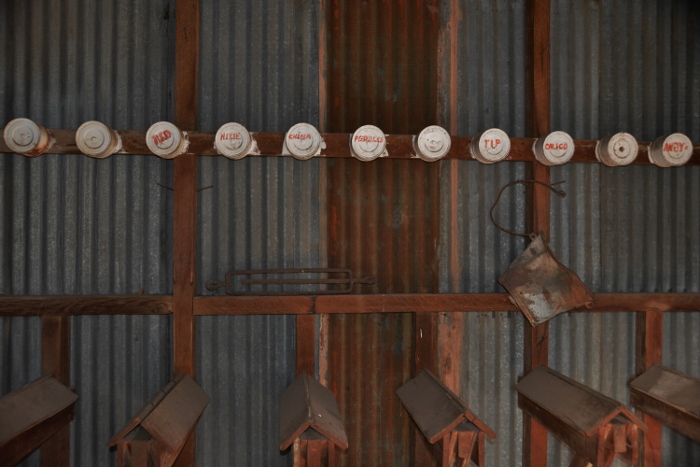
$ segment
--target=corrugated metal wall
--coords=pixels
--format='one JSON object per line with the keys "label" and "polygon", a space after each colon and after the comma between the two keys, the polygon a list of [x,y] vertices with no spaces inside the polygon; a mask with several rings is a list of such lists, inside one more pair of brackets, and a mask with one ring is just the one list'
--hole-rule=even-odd
{"label": "corrugated metal wall", "polygon": [[[362,125],[375,124],[386,133],[413,134],[436,122],[437,44],[439,21],[438,1],[372,2],[331,0],[326,3],[326,26],[327,89],[328,131],[352,133]],[[348,159],[328,161],[328,214],[329,262],[333,267],[348,267],[359,277],[374,276],[377,285],[360,287],[367,293],[436,292],[438,281],[436,255],[438,225],[439,165],[419,162],[383,160],[370,163]],[[336,395],[351,447],[339,456],[340,465],[352,466],[370,462],[380,465],[402,466],[410,463],[413,456],[414,427],[394,391],[412,377],[415,359],[414,314],[362,315],[328,316],[328,384]]]}
{"label": "corrugated metal wall", "polygon": [[[700,5],[693,1],[592,2],[555,0],[552,5],[552,130],[567,130],[574,138],[595,139],[623,130],[642,140],[652,141],[661,135],[676,131],[685,132],[696,142],[700,137],[700,33],[695,26],[700,20]],[[568,198],[552,200],[552,246],[561,260],[575,270],[592,290],[604,292],[697,292],[700,288],[700,208],[697,204],[700,173],[697,167],[666,169],[647,167],[608,168],[597,165],[574,164],[552,170],[552,181],[567,180]],[[550,366],[625,403],[629,402],[628,380],[634,373],[634,313],[622,314],[578,314],[556,317],[550,328]],[[664,316],[664,364],[696,376],[700,374],[698,330],[700,330],[700,313]],[[664,427],[663,465],[696,465],[700,460],[700,446]],[[569,463],[571,453],[557,442],[551,442],[549,460],[552,465]]]}
{"label": "corrugated metal wall", "polygon": [[[198,126],[201,130],[216,131],[220,125],[230,121],[239,122],[251,131],[285,131],[295,123],[306,122],[318,126],[318,3],[310,0],[290,2],[208,1],[202,1],[202,13]],[[214,186],[199,195],[197,294],[210,294],[205,285],[210,279],[223,280],[226,272],[236,269],[323,267],[326,253],[321,247],[325,233],[320,230],[321,202],[319,161],[300,162],[289,158],[253,158],[236,161],[212,157],[199,159],[199,187]],[[202,317],[197,320],[197,378],[212,399],[198,426],[197,465],[291,465],[291,455],[279,453],[279,395],[296,376],[295,316],[242,316],[238,317]]]}
{"label": "corrugated metal wall", "polygon": [[[37,159],[3,154],[0,158],[0,254],[1,258],[0,294],[24,295],[172,293],[171,194],[156,184],[170,185],[170,164],[153,157],[115,157],[100,162],[80,156],[45,155]],[[0,3],[0,61],[0,127],[15,117],[30,117],[50,128],[75,128],[88,119],[98,119],[116,128],[145,130],[152,123],[170,115],[171,17],[172,2],[167,1],[131,2],[53,1],[8,1]],[[169,317],[72,317],[71,380],[79,396],[72,436],[73,465],[111,465],[117,456],[107,450],[106,443],[171,377],[171,329]],[[2,318],[1,326],[2,382],[2,395],[40,376],[41,318]],[[25,464],[38,465],[38,454],[34,454]]]}
{"label": "corrugated metal wall", "polygon": [[[152,157],[91,160],[81,156],[46,156],[33,160],[14,155],[0,157],[0,294],[172,293],[171,194],[156,184],[172,185],[171,164]],[[171,118],[174,0],[89,2],[84,0],[0,1],[0,119],[0,126],[22,115],[54,128],[74,128],[87,119],[98,119],[116,128],[145,129],[154,121]],[[700,140],[700,11],[694,1],[552,1],[552,129],[568,130],[575,138],[598,138],[615,131],[628,131],[645,141],[671,131],[684,131],[695,141]],[[552,199],[552,244],[561,261],[571,266],[594,291],[700,292],[700,195],[700,169],[610,168],[593,165],[570,165],[552,170],[552,181],[566,179],[567,199]],[[253,131],[282,131],[302,120],[318,125],[318,39],[320,22],[318,1],[219,2],[203,0],[198,129],[213,131],[226,121],[238,121]],[[206,295],[205,282],[238,267],[326,266],[325,163],[260,158],[236,162],[204,157],[199,163],[199,187],[214,186],[199,193],[198,292]],[[253,465],[289,465],[290,459],[277,451],[279,393],[294,378],[294,317],[207,317],[198,319],[198,379],[213,398],[198,427],[198,462],[207,465]],[[116,457],[105,448],[106,441],[171,378],[171,333],[169,317],[72,317],[72,380],[80,397],[72,437],[73,465],[110,465]],[[453,7],[459,8],[457,133],[469,136],[495,125],[518,137],[525,132],[524,0],[447,0],[426,4],[439,10],[443,26]],[[432,167],[440,172],[438,266],[439,292],[500,292],[495,281],[525,243],[493,228],[487,214],[499,186],[526,175],[524,164],[482,165],[461,160]],[[522,371],[523,318],[515,314],[465,314],[461,358],[461,397],[500,437],[486,446],[489,465],[508,466],[520,464],[522,423],[512,386]],[[627,383],[634,370],[634,316],[630,314],[574,314],[557,317],[551,324],[550,361],[554,368],[627,403]],[[414,67],[407,67],[405,40],[391,46],[391,58],[402,61],[403,72],[381,76],[396,86],[382,105],[392,109],[344,113],[348,102],[331,99],[330,131],[352,131],[351,126],[389,121],[388,131],[418,131],[422,122],[404,117],[417,109],[435,109],[432,91],[417,94],[426,101],[397,105]],[[40,375],[40,318],[1,318],[0,323],[0,394],[8,393]],[[700,377],[700,313],[665,315],[664,364]],[[378,350],[410,359],[399,364],[404,372],[413,357],[410,316],[337,323],[337,330],[351,330],[358,345],[369,330]],[[664,464],[694,465],[700,462],[700,447],[670,430],[664,429]],[[336,91],[343,95],[383,92],[371,72],[388,60],[378,49],[369,66]],[[514,187],[501,202],[497,218],[505,225],[524,230],[524,193]],[[396,10],[387,23],[380,9],[370,21],[355,13],[348,27],[366,27],[365,41],[385,26],[397,30],[410,12]],[[556,441],[550,442],[550,465],[568,464],[571,454]],[[421,89],[437,89],[429,81],[411,84]],[[416,46],[433,46],[410,35]],[[456,271],[450,267],[453,254],[458,258]],[[392,348],[380,347],[387,335]],[[25,464],[39,465],[36,454]],[[372,48],[369,42],[348,45]],[[448,115],[434,115],[449,124]]]}
{"label": "corrugated metal wall", "polygon": [[[443,29],[452,14],[460,18],[458,33],[458,100],[456,128],[459,135],[473,135],[492,127],[502,128],[512,137],[525,137],[525,2],[464,0],[452,3],[453,12],[443,1]],[[525,239],[506,234],[495,228],[489,217],[489,212],[501,187],[514,180],[526,178],[525,163],[507,163],[488,165],[467,161],[444,162],[441,175],[439,259],[440,267],[440,292],[484,293],[503,291],[497,280],[526,245]],[[463,316],[463,345],[460,356],[461,396],[468,406],[498,434],[497,439],[486,443],[486,458],[489,465],[504,467],[519,465],[522,457],[520,440],[522,436],[522,417],[513,388],[523,370],[523,326],[528,325],[520,314],[486,313],[468,313]],[[505,192],[496,210],[496,218],[503,227],[520,232],[525,232],[525,194],[522,187],[514,187]],[[447,83],[442,92],[448,95],[451,86]],[[453,272],[451,264],[456,257],[457,270]]]}

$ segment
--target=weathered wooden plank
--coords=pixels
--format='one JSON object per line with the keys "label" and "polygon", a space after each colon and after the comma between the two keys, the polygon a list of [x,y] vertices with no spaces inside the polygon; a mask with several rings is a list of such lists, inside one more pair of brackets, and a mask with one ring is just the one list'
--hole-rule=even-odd
{"label": "weathered wooden plank", "polygon": [[[70,385],[70,318],[66,316],[42,316],[42,374],[52,376],[65,386]],[[43,467],[68,467],[70,463],[70,426],[66,425],[58,430],[55,434],[43,443],[41,447],[41,463]]]}
{"label": "weathered wooden plank", "polygon": [[700,380],[680,372],[658,365],[653,365],[644,373],[630,383],[630,405],[655,418],[686,436],[700,443]]}
{"label": "weathered wooden plank", "polygon": [[[636,358],[635,364],[636,374],[639,376],[654,365],[662,362],[663,337],[663,316],[658,305],[649,302],[648,307],[641,310],[652,310],[638,312],[636,318],[636,327],[635,348]],[[640,418],[648,425],[648,430],[642,434],[642,440],[640,444],[640,467],[662,467],[662,426],[660,421],[648,414],[640,412]]]}
{"label": "weathered wooden plank", "polygon": [[166,447],[170,452],[179,452],[189,437],[193,432],[202,413],[210,401],[209,397],[198,384],[188,376],[184,376],[161,401],[158,405],[154,407],[141,423],[142,427],[159,443]]}
{"label": "weathered wooden plank", "polygon": [[52,376],[45,376],[5,396],[0,399],[0,465],[7,466],[14,465],[68,425],[73,418],[75,401],[79,397]]}
{"label": "weathered wooden plank", "polygon": [[402,403],[423,434],[430,443],[434,443],[443,437],[466,419],[465,413],[468,409],[465,404],[448,389],[438,383],[435,377],[428,371],[423,371],[414,378],[408,381],[396,391]]}
{"label": "weathered wooden plank", "polygon": [[[176,158],[174,165],[174,208],[173,221],[174,227],[173,248],[174,252],[173,333],[174,374],[187,374],[192,378],[196,378],[195,335],[195,321],[192,301],[195,294],[196,256],[196,232],[197,166],[195,153],[190,152]],[[175,56],[174,103],[175,125],[184,130],[195,130],[197,126],[199,63],[200,31],[200,0],[177,0],[175,6]],[[195,465],[195,436],[193,432],[176,462],[177,467],[187,467]]]}
{"label": "weathered wooden plank", "polygon": [[431,313],[450,312],[464,312],[489,309],[494,310],[516,310],[515,306],[509,301],[507,294],[476,294],[472,295],[462,294],[374,294],[366,295],[320,296],[316,299],[315,313],[376,313],[399,312]]}
{"label": "weathered wooden plank", "polygon": [[[527,114],[526,129],[529,136],[539,137],[550,133],[550,102],[551,98],[550,39],[551,6],[549,0],[526,0],[526,110]],[[547,432],[538,422],[525,415],[523,419],[523,467],[545,467],[547,463]],[[548,322],[535,327],[525,326],[524,333],[524,366],[525,374],[542,365],[548,365]],[[533,233],[543,233],[548,242],[550,231],[550,192],[546,187],[536,184],[528,193],[528,225]],[[550,183],[550,169],[534,160],[528,168],[529,178],[546,184]]]}
{"label": "weathered wooden plank", "polygon": [[312,316],[298,315],[296,318],[296,372],[297,376],[303,373],[311,375],[315,375],[316,364],[315,361],[316,335],[316,317]]}
{"label": "weathered wooden plank", "polygon": [[[508,312],[519,311],[508,299],[508,294],[389,294],[322,296],[208,296],[194,297],[193,311],[195,315],[315,314],[360,313],[395,313],[408,312],[429,313],[452,312]],[[172,296],[152,295],[124,296],[0,296],[0,316],[91,315],[162,315],[172,313],[173,301]],[[700,311],[700,294],[618,294],[594,294],[594,306],[590,309],[573,310],[572,313],[617,312],[635,312],[645,309],[654,309],[665,312],[691,312]]]}
{"label": "weathered wooden plank", "polygon": [[164,389],[157,393],[151,401],[131,420],[108,442],[108,447],[114,447],[121,439],[125,438],[140,425],[143,421],[184,376],[181,375],[168,383],[164,388]]}
{"label": "weathered wooden plank", "polygon": [[347,438],[334,395],[331,391],[307,374],[300,374],[294,382],[284,390],[280,398],[280,450],[284,451],[310,427],[343,449],[347,449],[348,445]]}
{"label": "weathered wooden plank", "polygon": [[70,318],[66,316],[44,316],[42,319],[42,374],[52,376],[63,385],[68,386],[70,383]]}
{"label": "weathered wooden plank", "polygon": [[[194,297],[194,315],[281,314],[399,313],[404,312],[429,313],[454,312],[507,312],[518,311],[517,307],[509,301],[508,294],[389,294],[314,296],[240,296],[222,296]],[[632,312],[651,307],[668,312],[681,312],[700,311],[700,294],[594,294],[594,306],[590,309],[582,309],[571,311],[576,313],[597,312]],[[545,346],[546,341],[542,337],[546,327],[537,327],[537,332],[531,336],[536,346],[530,348],[536,348],[541,361],[547,350]]]}
{"label": "weathered wooden plank", "polygon": [[77,315],[149,315],[170,314],[172,304],[172,297],[161,295],[104,296],[91,296],[70,295],[66,296],[0,296],[0,316],[25,316],[62,315],[66,316]]}
{"label": "weathered wooden plank", "polygon": [[331,444],[327,439],[314,439],[307,439],[307,467],[321,467],[324,463],[325,458],[327,458],[326,454]]}
{"label": "weathered wooden plank", "polygon": [[579,433],[585,436],[591,436],[601,427],[622,412],[627,417],[640,426],[645,425],[626,410],[623,404],[551,369],[543,366],[535,369],[521,380],[516,386],[517,392],[562,420]]}
{"label": "weathered wooden plank", "polygon": [[[174,229],[173,241],[174,257],[173,318],[173,347],[174,375],[184,374],[192,378],[196,378],[196,364],[195,319],[193,313],[193,299],[195,294],[196,256],[196,156],[192,153],[176,159],[174,167],[174,213],[173,217]],[[195,465],[195,433],[192,433],[186,445],[182,447],[175,465],[179,467],[189,467]],[[184,11],[179,7],[182,0],[178,0],[178,11]],[[199,3],[195,1],[183,3]]]}
{"label": "weathered wooden plank", "polygon": [[429,442],[433,444],[467,420],[472,430],[486,432],[491,438],[495,438],[495,433],[472,413],[463,401],[432,374],[429,370],[424,370],[397,390],[397,394],[401,400],[404,406]]}

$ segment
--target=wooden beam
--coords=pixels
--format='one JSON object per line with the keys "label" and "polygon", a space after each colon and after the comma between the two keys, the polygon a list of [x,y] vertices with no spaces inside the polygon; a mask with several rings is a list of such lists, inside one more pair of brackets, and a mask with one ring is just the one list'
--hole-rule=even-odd
{"label": "wooden beam", "polygon": [[45,316],[52,315],[61,316],[84,315],[160,315],[172,313],[172,297],[157,295],[135,295],[133,296],[0,296],[0,316]]}
{"label": "wooden beam", "polygon": [[[663,334],[663,313],[657,310],[652,311],[641,311],[636,314],[636,361],[635,368],[637,377],[656,364],[662,363]],[[662,467],[662,425],[660,421],[650,415],[638,410],[637,413],[648,427],[648,432],[640,434],[640,444],[639,463],[640,467]]]}
{"label": "wooden beam", "polygon": [[[195,356],[196,345],[195,320],[193,313],[193,301],[195,294],[195,283],[196,215],[196,157],[192,154],[175,161],[174,180],[174,234],[173,238],[174,254],[173,336],[174,376],[184,374],[196,379]],[[176,463],[177,467],[194,466],[194,432],[191,438],[192,442],[185,445]]]}
{"label": "wooden beam", "polygon": [[316,317],[309,315],[297,315],[296,320],[296,373],[298,377],[301,373],[305,373],[315,378],[315,373],[316,364],[315,360],[316,336]]}
{"label": "wooden beam", "polygon": [[[206,132],[192,131],[193,126],[185,124],[177,124],[181,129],[187,131],[189,142],[188,152],[203,156],[219,156],[214,147],[215,132]],[[245,157],[292,157],[282,155],[284,133],[259,132],[252,134],[261,153]],[[146,143],[146,131],[117,130],[122,140],[122,149],[116,154],[125,155],[142,156],[151,154]],[[321,133],[327,146],[319,157],[324,158],[352,158],[349,147],[350,133]],[[414,157],[415,152],[412,145],[413,135],[392,134],[387,136],[388,159],[410,159],[423,164],[420,159]],[[48,131],[56,141],[47,152],[51,154],[80,154],[75,141],[76,129],[52,129]],[[511,149],[505,161],[518,162],[532,162],[536,160],[532,148],[535,137],[511,138]],[[456,135],[456,130],[451,130],[452,146],[445,159],[450,160],[473,160],[469,148],[472,137]],[[596,140],[574,140],[575,151],[570,163],[599,163],[595,155]],[[648,149],[650,142],[639,141],[639,154],[632,164],[649,165]],[[693,153],[686,165],[700,165],[700,143],[694,143]],[[12,153],[0,137],[0,153]]]}
{"label": "wooden beam", "polygon": [[[526,7],[526,94],[527,130],[530,136],[539,137],[550,133],[550,80],[550,0],[527,0]],[[523,467],[545,467],[547,463],[547,430],[533,418],[524,413],[523,454]],[[526,374],[538,367],[548,365],[548,322],[535,327],[525,324],[524,365],[524,373]],[[550,226],[550,190],[536,183],[528,198],[529,217],[528,222],[532,232],[545,234],[545,239],[549,242]],[[547,184],[551,183],[549,168],[534,160],[528,170],[531,179]]]}
{"label": "wooden beam", "polygon": [[[70,386],[70,318],[66,316],[42,316],[42,374],[52,376],[65,386]],[[41,466],[46,467],[68,467],[70,463],[70,424],[65,424],[41,446]]]}
{"label": "wooden beam", "polygon": [[[188,153],[178,157],[174,163],[174,212],[173,217],[174,233],[173,238],[174,260],[173,319],[173,337],[174,371],[175,375],[185,374],[194,379],[196,375],[195,340],[195,319],[193,313],[193,302],[196,284],[196,239],[197,161],[192,148]],[[184,130],[195,130],[197,125],[200,29],[200,0],[177,0],[175,18],[175,125]],[[176,467],[195,466],[195,434],[193,431],[175,463]]]}
{"label": "wooden beam", "polygon": [[[216,296],[194,297],[194,315],[263,315],[286,314],[298,315],[321,314],[394,313],[414,312],[420,313],[467,312],[520,312],[510,301],[507,293],[488,293],[486,294],[384,294],[317,296]],[[571,313],[618,312],[636,312],[646,307],[653,306],[665,312],[687,312],[700,311],[700,294],[596,294],[594,298],[594,306],[590,309],[577,309]],[[534,336],[533,348],[541,354],[545,352],[539,344],[541,337]]]}
{"label": "wooden beam", "polygon": [[505,310],[516,311],[515,307],[508,299],[508,294],[371,294],[367,295],[303,296],[230,296],[196,297],[194,301],[194,315],[265,314],[339,314],[408,312],[425,313],[435,313],[449,311],[459,312],[466,311]]}
{"label": "wooden beam", "polygon": [[[287,314],[291,315],[418,312],[423,313],[458,312],[518,312],[505,293],[488,293],[484,294],[381,294],[365,295],[305,296],[199,296],[194,298],[193,311],[195,315],[260,315]],[[0,296],[0,316],[52,316],[99,315],[166,315],[172,313],[173,297],[164,295],[134,296]],[[648,308],[662,312],[700,312],[700,294],[649,293],[629,294],[606,293],[594,295],[594,306],[590,309],[581,309],[570,311],[574,313],[620,312],[637,312]]]}

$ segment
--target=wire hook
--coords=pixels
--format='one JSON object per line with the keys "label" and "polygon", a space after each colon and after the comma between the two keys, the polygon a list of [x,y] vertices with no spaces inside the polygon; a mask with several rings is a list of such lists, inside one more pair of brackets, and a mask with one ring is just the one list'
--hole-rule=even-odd
{"label": "wire hook", "polygon": [[504,191],[508,188],[515,185],[520,184],[528,188],[532,188],[535,184],[539,184],[550,189],[552,191],[557,195],[563,198],[566,197],[566,192],[562,190],[555,188],[555,186],[565,183],[565,180],[558,181],[550,185],[540,181],[534,180],[516,180],[509,183],[502,188],[499,193],[490,211],[490,218],[492,222],[499,230],[515,236],[530,237],[535,233],[529,234],[518,233],[507,229],[498,224],[494,218],[494,211],[499,202]]}

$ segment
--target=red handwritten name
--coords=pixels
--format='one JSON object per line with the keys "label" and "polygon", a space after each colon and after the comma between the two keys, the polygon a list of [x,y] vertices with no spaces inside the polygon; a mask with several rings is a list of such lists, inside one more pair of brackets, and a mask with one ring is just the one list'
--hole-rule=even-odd
{"label": "red handwritten name", "polygon": [[380,136],[379,136],[358,135],[354,137],[354,141],[359,142],[371,142],[380,143],[384,142],[384,138]]}
{"label": "red handwritten name", "polygon": [[172,137],[172,135],[170,131],[169,130],[165,130],[161,132],[152,136],[153,140],[156,145],[159,145],[163,143]]}
{"label": "red handwritten name", "polygon": [[231,132],[227,133],[223,133],[219,136],[221,141],[232,140],[241,140],[241,134],[238,132]]}
{"label": "red handwritten name", "polygon": [[664,147],[664,151],[669,152],[680,152],[685,151],[688,147],[689,146],[685,143],[681,142],[673,142],[669,143],[665,143]]}
{"label": "red handwritten name", "polygon": [[547,150],[567,150],[568,148],[568,143],[548,143],[544,145],[544,149]]}

